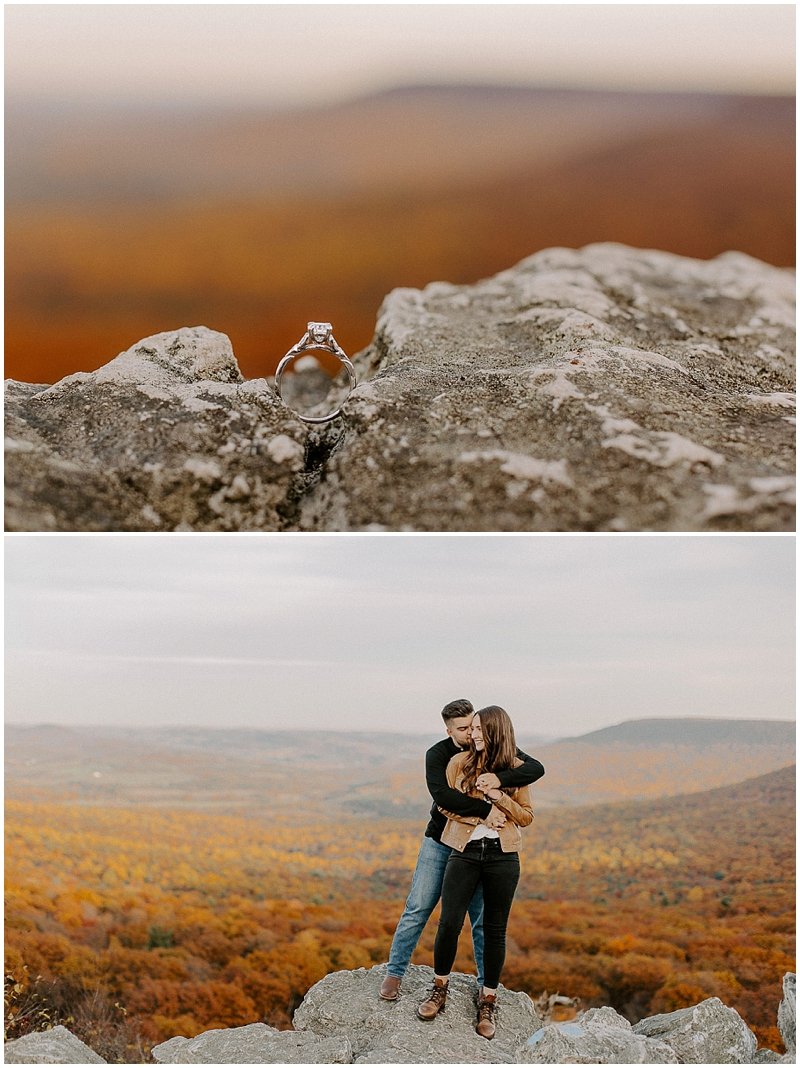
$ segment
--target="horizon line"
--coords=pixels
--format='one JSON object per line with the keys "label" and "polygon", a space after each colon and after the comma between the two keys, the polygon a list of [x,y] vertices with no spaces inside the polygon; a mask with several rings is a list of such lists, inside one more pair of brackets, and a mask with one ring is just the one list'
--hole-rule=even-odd
{"label": "horizon line", "polygon": [[118,109],[137,111],[167,110],[177,112],[200,110],[223,112],[243,110],[280,114],[301,111],[326,110],[371,101],[401,93],[434,93],[482,91],[501,93],[526,93],[623,96],[680,97],[694,96],[728,98],[796,99],[796,84],[785,88],[662,87],[650,86],[589,85],[552,82],[507,82],[478,79],[474,81],[420,81],[398,82],[357,91],[345,90],[328,98],[314,98],[304,101],[285,99],[276,103],[255,95],[223,100],[216,97],[177,98],[166,93],[161,98],[143,99],[134,95],[101,96],[93,92],[78,92],[69,97],[55,97],[46,91],[6,88],[6,103],[12,105],[32,105],[57,111],[92,104],[96,111],[112,111]]}
{"label": "horizon line", "polygon": [[[190,724],[177,722],[165,724],[143,726],[111,724],[97,722],[61,723],[50,721],[25,722],[5,720],[4,726],[31,729],[39,727],[53,727],[65,729],[98,728],[118,730],[164,731],[173,729],[204,731],[247,731],[263,733],[356,734],[388,734],[414,736],[426,736],[439,731],[429,730],[407,730],[360,727],[332,729],[322,729],[311,727],[259,727],[248,724],[219,726]],[[621,720],[591,728],[575,735],[552,734],[532,729],[516,732],[534,734],[560,741],[634,723],[662,723],[666,721],[719,723],[786,724],[796,725],[797,720],[773,717],[761,718],[722,716],[669,715],[665,716],[645,716]]]}

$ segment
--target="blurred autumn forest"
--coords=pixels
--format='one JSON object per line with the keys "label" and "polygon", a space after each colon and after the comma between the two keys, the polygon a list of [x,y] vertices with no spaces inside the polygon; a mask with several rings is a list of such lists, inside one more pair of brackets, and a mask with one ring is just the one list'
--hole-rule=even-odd
{"label": "blurred autumn forest", "polygon": [[[8,1037],[62,1022],[110,1061],[142,1061],[156,1041],[260,1020],[285,1029],[308,988],[330,971],[384,963],[409,883],[424,822],[425,798],[418,783],[418,816],[356,818],[365,794],[341,788],[354,754],[384,751],[387,768],[395,755],[385,736],[341,736],[341,753],[331,753],[329,738],[306,741],[307,764],[287,763],[297,742],[292,732],[272,741],[272,759],[294,775],[294,792],[274,785],[251,732],[146,732],[155,760],[166,737],[176,758],[175,778],[185,785],[187,803],[146,802],[143,784],[166,775],[166,765],[144,763],[133,732],[108,732],[95,752],[73,730],[13,728],[7,738],[6,969]],[[750,749],[769,744],[773,771],[697,793],[686,780],[673,785],[673,796],[574,805],[539,803],[522,862],[523,875],[511,920],[504,985],[536,996],[546,989],[581,998],[584,1005],[610,1004],[632,1021],[717,996],[740,1012],[763,1045],[783,1049],[775,1021],[782,974],[793,969],[795,768],[781,764],[773,743],[783,741],[783,762],[794,759],[789,724],[765,724]],[[253,766],[261,766],[261,805],[223,788],[223,778],[239,783],[248,733]],[[645,721],[580,738],[583,748],[638,737],[637,761],[646,763]],[[735,731],[707,720],[699,727],[710,750],[724,742],[735,755]],[[204,791],[186,779],[189,761],[205,780],[204,753],[218,773]],[[414,958],[431,963],[435,915]],[[472,972],[468,937],[464,936],[455,968]],[[419,746],[420,738],[396,743],[400,764]],[[121,777],[123,748],[129,749],[129,778]],[[59,751],[63,780],[51,780]],[[534,793],[545,800],[547,775]],[[686,721],[670,721],[675,736]]]}
{"label": "blurred autumn forest", "polygon": [[794,100],[787,97],[751,97],[688,93],[623,93],[465,86],[407,88],[306,111],[198,113],[171,109],[81,111],[64,103],[45,106],[9,99],[6,123],[6,375],[27,381],[50,382],[77,370],[93,370],[144,336],[185,325],[206,325],[229,334],[245,377],[268,375],[311,318],[331,321],[344,348],[352,354],[369,343],[382,297],[395,286],[423,286],[434,279],[466,284],[503,269],[542,248],[612,241],[706,258],[733,248],[782,267],[794,263]]}

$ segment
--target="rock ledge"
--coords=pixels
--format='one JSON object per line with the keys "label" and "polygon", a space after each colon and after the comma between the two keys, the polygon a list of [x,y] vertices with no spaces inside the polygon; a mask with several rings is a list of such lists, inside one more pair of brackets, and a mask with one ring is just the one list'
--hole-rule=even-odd
{"label": "rock ledge", "polygon": [[[312,987],[294,1014],[293,1031],[279,1031],[262,1023],[207,1031],[190,1039],[178,1036],[152,1048],[154,1063],[306,1063],[365,1063],[597,1063],[601,1064],[678,1063],[795,1063],[795,974],[785,975],[777,1023],[788,1052],[782,1056],[770,1050],[756,1050],[756,1039],[737,1012],[713,997],[695,1006],[645,1019],[633,1026],[611,1007],[589,1009],[571,1022],[542,1025],[527,994],[499,989],[498,1035],[489,1043],[474,1032],[477,987],[474,978],[454,973],[445,1012],[430,1023],[419,1020],[415,1012],[433,980],[432,968],[411,965],[404,979],[399,1000],[390,1004],[377,996],[387,966],[331,973]],[[101,1059],[62,1026],[30,1035],[5,1044],[6,1063],[104,1063]]]}
{"label": "rock ledge", "polygon": [[[423,290],[395,289],[382,303],[372,344],[355,358],[359,381],[340,422],[312,430],[283,405],[266,379],[243,381],[226,336],[201,326],[147,337],[95,372],[72,375],[53,386],[7,383],[7,525],[12,530],[319,530],[700,531],[793,529],[794,481],[794,274],[732,251],[705,261],[614,244],[595,244],[582,249],[548,248],[495,276],[467,287],[434,282]],[[313,369],[301,369],[296,377],[319,396]],[[318,405],[321,413],[339,401],[335,393]]]}

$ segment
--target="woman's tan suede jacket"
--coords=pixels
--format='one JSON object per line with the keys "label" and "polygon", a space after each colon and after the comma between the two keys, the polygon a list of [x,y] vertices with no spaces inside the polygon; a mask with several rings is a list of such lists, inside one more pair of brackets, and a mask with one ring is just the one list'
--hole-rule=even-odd
{"label": "woman's tan suede jacket", "polygon": [[[520,828],[528,826],[534,819],[530,786],[525,786],[513,791],[512,795],[504,794],[501,800],[491,802],[504,811],[507,817],[507,823],[498,831],[502,852],[519,852],[522,840]],[[441,837],[441,842],[459,851],[463,851],[475,827],[483,821],[477,817],[459,816],[440,807],[440,811],[449,818]],[[446,771],[448,784],[455,789],[462,790],[463,777],[462,770],[469,756],[469,751],[456,754],[450,761]],[[482,797],[481,792],[473,789],[469,796]],[[514,767],[520,766],[523,762],[516,758]]]}

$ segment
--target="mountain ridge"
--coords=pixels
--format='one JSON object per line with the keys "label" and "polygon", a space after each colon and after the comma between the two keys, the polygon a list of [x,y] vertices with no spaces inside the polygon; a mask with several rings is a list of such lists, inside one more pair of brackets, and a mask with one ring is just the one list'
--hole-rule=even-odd
{"label": "mountain ridge", "polygon": [[650,742],[656,737],[665,737],[669,727],[680,727],[682,739],[686,737],[685,732],[700,734],[704,726],[719,725],[723,734],[730,736],[738,736],[754,730],[758,731],[763,725],[765,732],[769,731],[794,740],[795,721],[776,718],[766,719],[745,719],[722,717],[680,716],[675,717],[641,717],[625,720],[578,735],[561,737],[551,744],[560,744],[576,741],[598,740],[604,737],[610,737],[614,740],[627,741],[642,738],[646,729],[650,729],[651,733]]}
{"label": "mountain ridge", "polygon": [[[333,736],[345,735],[369,737],[374,736],[423,739],[431,737],[432,731],[382,731],[345,728],[341,730],[289,729],[244,725],[219,727],[172,723],[149,727],[130,727],[84,722],[65,724],[43,720],[30,723],[6,719],[5,728],[26,731],[47,728],[55,730],[78,731],[98,729],[110,732],[146,732],[151,733],[184,732],[262,734],[270,736],[320,735]],[[536,739],[538,744],[552,744],[596,738],[604,734],[620,733],[649,725],[670,725],[682,729],[686,723],[731,725],[734,730],[741,724],[750,728],[766,725],[779,725],[782,733],[784,728],[795,728],[796,720],[773,717],[764,719],[715,716],[644,716],[621,720],[575,735],[527,734]]]}
{"label": "mountain ridge", "polygon": [[[47,797],[60,792],[86,804],[145,804],[149,806],[214,807],[224,811],[262,811],[265,793],[279,793],[287,803],[295,802],[311,818],[322,800],[343,816],[371,814],[389,818],[423,818],[431,803],[424,782],[423,753],[444,734],[421,735],[360,731],[300,731],[183,727],[125,728],[6,724],[6,787],[8,795]],[[794,724],[790,721],[743,721],[711,718],[695,721],[689,718],[630,720],[576,737],[546,742],[519,730],[519,747],[544,762],[546,776],[533,787],[538,808],[579,806],[687,794],[739,782],[791,765],[794,758]]]}

